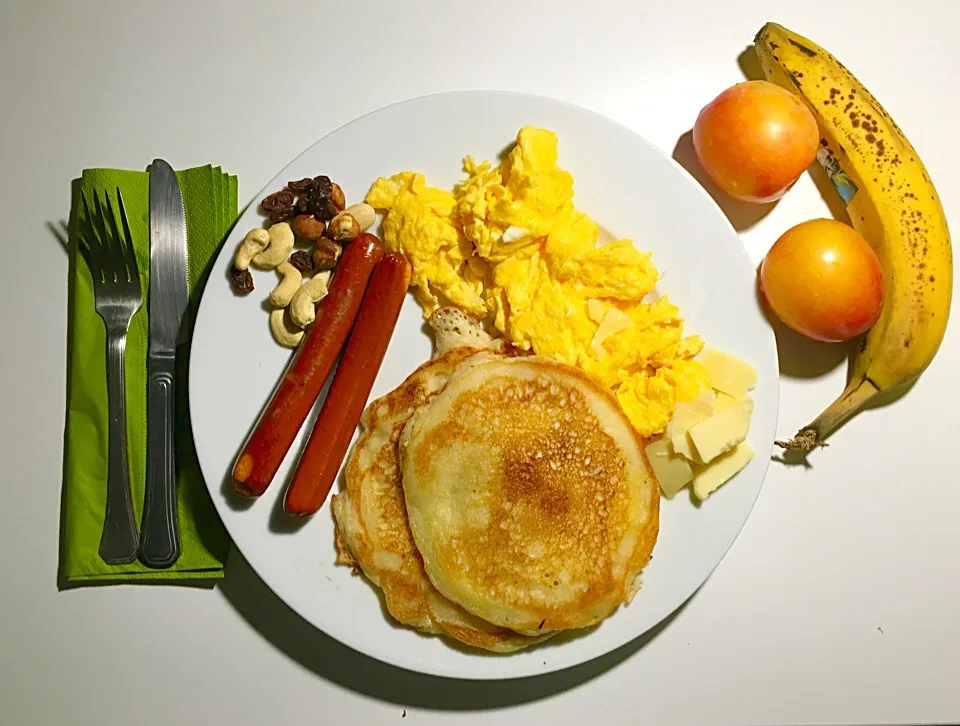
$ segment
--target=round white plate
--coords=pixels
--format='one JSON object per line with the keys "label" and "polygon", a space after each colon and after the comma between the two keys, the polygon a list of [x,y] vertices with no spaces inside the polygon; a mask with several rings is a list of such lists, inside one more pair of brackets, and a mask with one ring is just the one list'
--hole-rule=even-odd
{"label": "round white plate", "polygon": [[[276,280],[274,273],[255,273],[256,291],[245,298],[234,297],[227,280],[233,252],[247,230],[263,223],[255,202],[245,211],[215,262],[195,326],[190,365],[190,406],[197,453],[214,503],[238,549],[270,588],[309,622],[345,644],[374,658],[416,671],[452,677],[498,679],[545,673],[593,659],[634,639],[660,622],[689,598],[717,566],[745,522],[762,486],[773,442],[778,406],[778,364],[774,336],[757,302],[754,269],[735,231],[708,195],[678,164],[629,129],[590,111],[553,100],[504,92],[458,92],[419,98],[384,108],[358,119],[327,136],[286,166],[256,199],[302,177],[326,174],[343,186],[349,204],[361,200],[375,178],[405,170],[422,171],[430,184],[448,188],[461,178],[461,158],[468,152],[478,159],[496,159],[526,123],[557,132],[561,165],[574,174],[577,205],[615,235],[632,238],[640,249],[651,250],[662,277],[658,290],[680,306],[689,333],[701,333],[708,343],[750,361],[760,372],[749,442],[757,454],[747,468],[699,508],[684,493],[662,505],[660,537],[637,598],[587,635],[501,657],[455,648],[439,637],[426,637],[390,622],[372,585],[335,563],[334,525],[328,504],[302,528],[293,529],[278,507],[285,479],[305,437],[302,432],[267,493],[246,508],[230,495],[228,478],[238,451],[290,357],[271,338],[263,302]],[[431,354],[431,342],[423,329],[420,307],[408,296],[372,393],[375,398],[391,390]]]}

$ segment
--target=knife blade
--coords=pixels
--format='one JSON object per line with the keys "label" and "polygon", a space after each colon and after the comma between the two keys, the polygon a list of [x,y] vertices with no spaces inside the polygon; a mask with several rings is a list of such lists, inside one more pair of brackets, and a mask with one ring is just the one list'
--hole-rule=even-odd
{"label": "knife blade", "polygon": [[149,196],[150,263],[149,314],[150,330],[149,353],[159,355],[172,354],[185,337],[185,332],[181,324],[188,304],[189,296],[187,281],[187,242],[184,206],[178,181],[174,171],[166,161],[157,158],[150,167]]}
{"label": "knife blade", "polygon": [[158,158],[150,165],[149,186],[149,218],[150,274],[148,297],[149,328],[147,398],[147,472],[141,531],[140,561],[151,568],[168,568],[179,558],[180,548],[177,516],[176,469],[174,435],[177,347],[188,336],[184,319],[189,299],[187,280],[187,236],[183,200],[176,174],[167,162]]}

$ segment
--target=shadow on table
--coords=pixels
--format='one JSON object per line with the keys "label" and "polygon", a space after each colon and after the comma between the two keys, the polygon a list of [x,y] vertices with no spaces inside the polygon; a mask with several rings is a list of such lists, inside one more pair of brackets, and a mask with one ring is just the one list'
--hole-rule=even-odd
{"label": "shadow on table", "polygon": [[612,652],[583,664],[546,675],[495,681],[465,680],[424,675],[389,665],[364,655],[342,644],[313,627],[278,598],[256,574],[235,548],[230,556],[226,576],[218,585],[228,602],[268,641],[292,659],[321,677],[342,687],[390,703],[419,708],[459,711],[493,709],[539,700],[576,687],[609,670],[643,648],[665,629],[686,603],[651,631]]}

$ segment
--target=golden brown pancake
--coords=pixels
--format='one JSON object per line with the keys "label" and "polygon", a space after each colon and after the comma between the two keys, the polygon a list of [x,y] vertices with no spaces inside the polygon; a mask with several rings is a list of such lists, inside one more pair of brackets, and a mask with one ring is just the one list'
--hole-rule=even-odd
{"label": "golden brown pancake", "polygon": [[540,358],[495,358],[455,373],[442,392],[417,410],[403,430],[399,448],[408,521],[427,576],[441,594],[482,620],[527,634],[595,625],[633,593],[639,574],[650,558],[659,527],[659,488],[642,451],[642,441],[610,393],[578,369]]}
{"label": "golden brown pancake", "polygon": [[346,468],[344,490],[333,497],[332,506],[336,521],[338,562],[354,566],[382,591],[387,609],[396,620],[426,633],[445,634],[464,644],[498,652],[510,652],[541,641],[547,636],[529,637],[490,624],[468,613],[442,596],[429,581],[409,530],[399,471],[397,444],[402,428],[416,409],[430,401],[443,387],[459,366],[469,359],[486,360],[495,353],[464,347],[450,348],[450,337],[478,345],[487,345],[483,336],[477,336],[473,321],[448,312],[435,321],[439,340],[450,352],[421,366],[397,389],[369,405],[361,421],[362,432],[354,447]]}

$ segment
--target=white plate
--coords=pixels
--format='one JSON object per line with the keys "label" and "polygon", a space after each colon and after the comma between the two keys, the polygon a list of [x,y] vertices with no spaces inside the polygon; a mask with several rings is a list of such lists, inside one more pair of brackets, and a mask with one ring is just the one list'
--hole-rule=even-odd
{"label": "white plate", "polygon": [[[651,250],[663,278],[658,288],[679,305],[690,333],[699,332],[709,343],[754,363],[760,374],[749,441],[757,454],[745,470],[697,509],[685,494],[662,504],[660,537],[637,598],[586,636],[499,657],[452,648],[443,638],[422,636],[389,620],[373,587],[335,563],[333,521],[328,504],[300,530],[291,530],[278,507],[285,478],[303,440],[303,430],[268,492],[248,508],[238,507],[224,485],[237,452],[290,356],[272,341],[263,301],[276,280],[272,273],[255,273],[256,292],[244,298],[234,297],[226,280],[233,252],[246,231],[263,220],[252,203],[218,256],[200,306],[190,361],[190,406],[197,451],[213,501],[238,549],[270,588],[306,620],[348,646],[383,661],[416,671],[452,677],[495,679],[540,674],[581,663],[621,646],[649,630],[687,600],[713,571],[740,531],[761,489],[773,443],[778,405],[778,364],[774,338],[756,299],[755,271],[733,228],[701,187],[671,159],[630,130],[593,112],[553,100],[503,92],[459,92],[419,98],[378,110],[335,131],[304,152],[279,173],[256,200],[295,179],[324,173],[341,184],[349,202],[361,201],[374,178],[408,169],[425,173],[429,184],[449,187],[460,178],[463,154],[492,160],[510,144],[520,127],[528,123],[552,129],[559,135],[560,164],[575,175],[577,205],[614,234],[632,238],[642,250]],[[431,342],[422,329],[421,308],[409,296],[371,395],[388,393],[431,354]]]}

